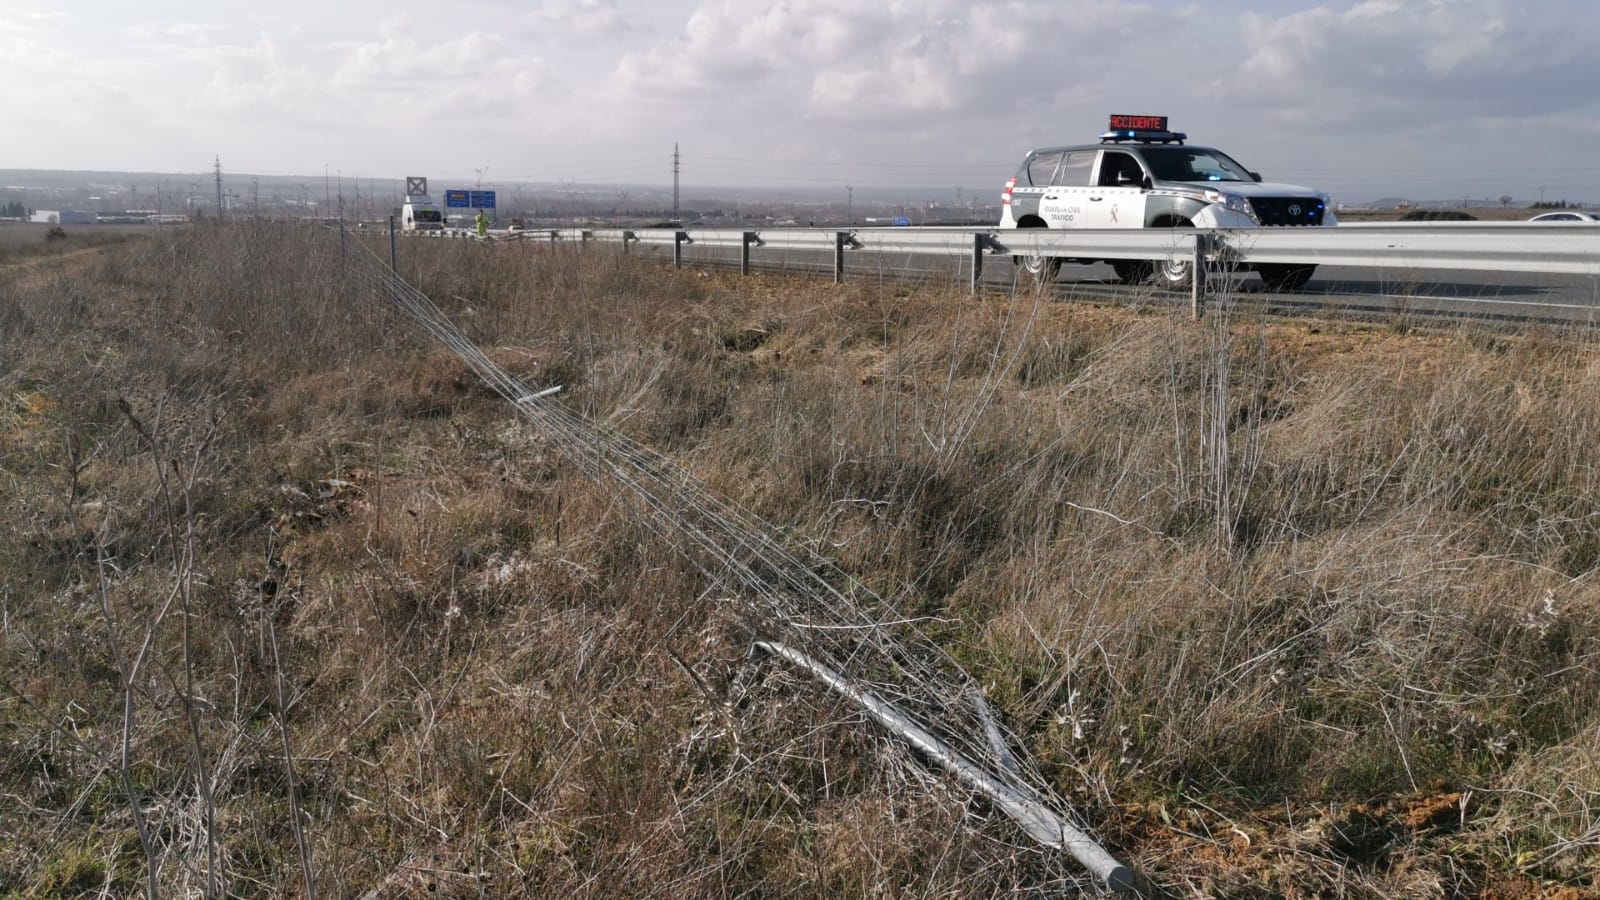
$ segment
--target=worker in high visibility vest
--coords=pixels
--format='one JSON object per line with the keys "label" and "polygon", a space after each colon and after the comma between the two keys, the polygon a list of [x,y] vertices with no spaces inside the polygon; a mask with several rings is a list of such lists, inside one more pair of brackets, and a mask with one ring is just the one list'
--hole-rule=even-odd
{"label": "worker in high visibility vest", "polygon": [[480,237],[486,237],[488,228],[488,218],[485,212],[481,208],[475,220],[477,235]]}

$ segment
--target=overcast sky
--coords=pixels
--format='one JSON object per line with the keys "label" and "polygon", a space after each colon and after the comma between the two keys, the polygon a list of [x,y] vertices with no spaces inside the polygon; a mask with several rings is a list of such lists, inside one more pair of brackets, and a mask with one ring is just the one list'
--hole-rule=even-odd
{"label": "overcast sky", "polygon": [[226,173],[434,177],[435,183],[560,181],[670,185],[672,144],[680,143],[685,189],[743,186],[938,187],[996,194],[1030,147],[1092,140],[1110,112],[1166,115],[1195,142],[1219,146],[1270,179],[1321,187],[1339,199],[1495,197],[1600,199],[1600,5],[1590,0],[1373,0],[1369,2],[1038,0],[281,0],[264,3],[100,0],[0,0],[0,167],[205,172],[219,155]]}

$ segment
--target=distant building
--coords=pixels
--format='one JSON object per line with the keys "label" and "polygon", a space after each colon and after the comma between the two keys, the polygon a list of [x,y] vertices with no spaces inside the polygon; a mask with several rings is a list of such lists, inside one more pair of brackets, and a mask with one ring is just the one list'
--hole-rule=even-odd
{"label": "distant building", "polygon": [[64,225],[79,225],[94,224],[96,220],[96,214],[90,211],[74,210],[35,210],[30,221],[36,223]]}

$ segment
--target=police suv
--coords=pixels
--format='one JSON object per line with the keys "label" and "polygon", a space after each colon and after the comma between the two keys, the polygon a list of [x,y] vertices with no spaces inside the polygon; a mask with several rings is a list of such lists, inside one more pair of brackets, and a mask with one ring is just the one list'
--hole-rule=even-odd
{"label": "police suv", "polygon": [[[1187,135],[1168,130],[1166,116],[1113,115],[1098,144],[1047,148],[1031,151],[1004,189],[1000,228],[1249,228],[1261,226],[1336,226],[1328,195],[1306,187],[1262,182],[1261,177],[1218,150],[1186,144]],[[1153,276],[1163,287],[1180,288],[1189,284],[1191,263],[1188,258],[1163,261],[1040,257],[1022,257],[1017,260],[1032,276],[1053,281],[1062,262],[1109,262],[1123,283],[1140,283]],[[1313,275],[1314,265],[1254,265],[1270,289],[1298,289]]]}

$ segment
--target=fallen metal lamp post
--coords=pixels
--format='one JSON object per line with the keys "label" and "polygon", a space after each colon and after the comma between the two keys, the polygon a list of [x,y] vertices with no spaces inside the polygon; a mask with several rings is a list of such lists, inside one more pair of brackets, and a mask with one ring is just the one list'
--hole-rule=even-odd
{"label": "fallen metal lamp post", "polygon": [[850,700],[866,712],[882,726],[905,740],[975,791],[985,796],[1014,821],[1033,839],[1044,846],[1065,850],[1112,891],[1123,894],[1140,894],[1139,882],[1132,870],[1120,863],[1097,843],[1037,800],[1001,782],[981,767],[961,756],[898,710],[894,705],[871,692],[856,687],[838,673],[802,652],[780,643],[759,640],[754,646],[808,672],[834,692]]}

